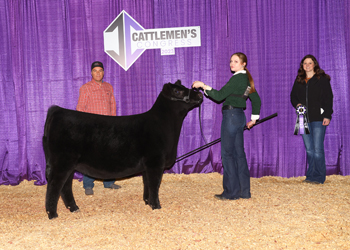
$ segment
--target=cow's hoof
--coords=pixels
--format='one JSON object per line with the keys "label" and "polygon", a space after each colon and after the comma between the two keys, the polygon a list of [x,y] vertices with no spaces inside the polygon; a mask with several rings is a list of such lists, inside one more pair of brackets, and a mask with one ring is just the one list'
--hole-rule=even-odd
{"label": "cow's hoof", "polygon": [[71,212],[75,212],[79,211],[79,207],[75,205],[74,206],[68,207],[67,207],[70,211]]}
{"label": "cow's hoof", "polygon": [[161,209],[161,206],[159,205],[150,205],[152,209],[152,210],[157,209]]}
{"label": "cow's hoof", "polygon": [[58,217],[58,215],[55,211],[55,213],[47,211],[48,217],[50,220]]}
{"label": "cow's hoof", "polygon": [[73,213],[77,213],[81,211],[78,209],[74,211],[70,211]]}

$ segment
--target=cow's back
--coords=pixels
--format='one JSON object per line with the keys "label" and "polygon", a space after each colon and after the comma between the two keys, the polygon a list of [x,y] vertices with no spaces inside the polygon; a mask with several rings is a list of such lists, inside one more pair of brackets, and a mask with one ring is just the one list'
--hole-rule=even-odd
{"label": "cow's back", "polygon": [[[98,178],[107,178],[102,173],[109,172],[108,178],[119,178],[128,176],[137,172],[143,172],[142,161],[146,160],[145,157],[160,157],[160,154],[164,153],[164,144],[159,143],[164,140],[165,127],[157,125],[160,119],[155,118],[151,112],[128,116],[105,116],[64,109],[56,106],[49,109],[45,126],[45,132],[43,140],[44,149],[47,162],[50,162],[50,158],[60,158],[71,159],[70,163],[76,162],[76,170],[88,175],[90,171],[96,173],[91,175]],[[99,170],[97,174],[96,169]]]}

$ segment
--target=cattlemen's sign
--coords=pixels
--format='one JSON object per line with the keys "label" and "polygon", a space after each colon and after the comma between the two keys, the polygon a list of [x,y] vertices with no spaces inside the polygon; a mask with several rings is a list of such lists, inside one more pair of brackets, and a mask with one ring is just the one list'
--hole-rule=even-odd
{"label": "cattlemen's sign", "polygon": [[184,47],[190,47],[201,46],[200,31],[200,27],[198,26],[152,29],[145,29],[123,10],[113,22],[108,26],[104,32],[104,44],[105,52],[110,56],[122,67],[127,71],[128,69],[146,49],[161,49],[161,55],[175,55],[175,48]]}
{"label": "cattlemen's sign", "polygon": [[192,29],[182,28],[176,28],[164,30],[157,29],[153,30],[141,31],[140,32],[136,31],[132,34],[132,41],[139,41],[158,40],[162,40],[183,39],[187,39],[188,35],[190,34],[192,39],[197,37],[197,32],[196,27]]}
{"label": "cattlemen's sign", "polygon": [[135,51],[137,49],[161,49],[161,54],[164,55],[164,50],[172,49],[175,55],[175,47],[187,47],[200,46],[200,39],[198,39],[200,32],[199,27],[185,27],[183,28],[179,28],[157,29],[151,29],[144,31],[137,31],[135,30],[132,34],[132,42],[131,40],[132,51]]}

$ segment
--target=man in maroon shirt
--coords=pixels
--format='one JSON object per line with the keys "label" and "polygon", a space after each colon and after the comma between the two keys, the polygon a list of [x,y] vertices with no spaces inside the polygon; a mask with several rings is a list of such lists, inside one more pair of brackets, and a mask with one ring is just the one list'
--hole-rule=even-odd
{"label": "man in maroon shirt", "polygon": [[[101,62],[96,61],[92,63],[91,70],[92,80],[83,85],[80,89],[79,94],[79,98],[76,110],[84,112],[103,115],[116,116],[116,103],[113,91],[113,87],[108,83],[103,81],[104,73],[104,68]],[[93,195],[94,179],[88,176],[84,175],[83,178],[83,186],[85,190],[85,195]],[[115,180],[104,180],[103,183],[105,188],[118,189],[121,187],[118,185],[114,184]]]}

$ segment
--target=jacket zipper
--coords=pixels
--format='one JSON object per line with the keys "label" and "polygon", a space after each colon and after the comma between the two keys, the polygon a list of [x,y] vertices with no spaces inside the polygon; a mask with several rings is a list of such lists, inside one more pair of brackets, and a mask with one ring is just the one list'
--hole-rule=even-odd
{"label": "jacket zipper", "polygon": [[308,99],[308,88],[309,84],[306,83],[306,106],[307,110],[306,114],[308,122],[310,122],[309,118],[309,114]]}

